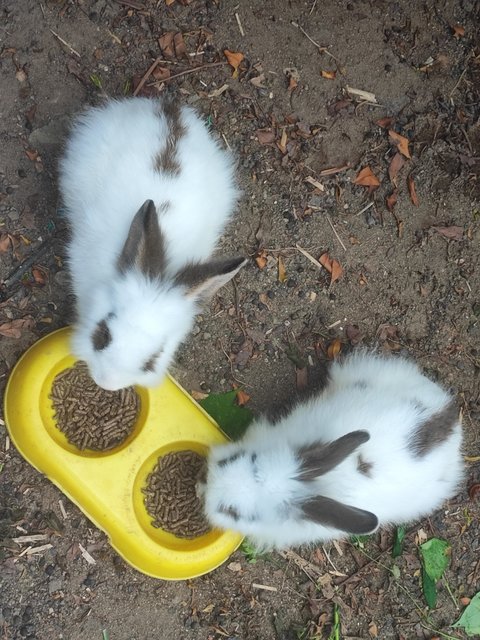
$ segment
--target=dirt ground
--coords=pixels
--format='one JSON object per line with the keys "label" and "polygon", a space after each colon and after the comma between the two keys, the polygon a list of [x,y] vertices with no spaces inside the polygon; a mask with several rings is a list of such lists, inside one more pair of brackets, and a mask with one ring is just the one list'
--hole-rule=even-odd
{"label": "dirt ground", "polygon": [[[11,368],[22,353],[41,336],[72,321],[72,298],[63,261],[65,230],[56,184],[56,163],[71,114],[108,96],[130,95],[143,78],[140,96],[170,91],[200,110],[236,156],[243,194],[238,211],[221,244],[223,253],[244,253],[252,259],[233,284],[221,290],[178,355],[173,373],[187,390],[221,392],[239,384],[250,396],[252,411],[274,413],[320,385],[329,359],[360,344],[411,354],[430,375],[455,391],[464,416],[467,475],[460,494],[429,519],[409,526],[403,556],[391,558],[392,531],[383,531],[364,543],[347,542],[256,558],[239,551],[222,567],[205,577],[185,582],[164,582],[145,577],[124,563],[78,509],[63,497],[66,519],[59,504],[63,494],[18,456],[0,425],[0,639],[76,640],[327,639],[332,627],[334,604],[339,608],[343,638],[464,638],[461,631],[450,627],[480,585],[479,483],[480,259],[480,79],[479,6],[474,0],[372,1],[176,0],[2,0],[0,7],[0,279],[0,379],[2,393]],[[424,535],[445,538],[452,546],[450,566],[439,588],[438,608],[428,613],[421,590],[418,545]],[[32,554],[11,539],[26,534],[44,534],[51,547]],[[378,180],[378,189],[354,183],[360,170],[369,167]],[[335,260],[334,281],[326,269],[313,263],[298,247],[317,260],[324,254]],[[235,78],[222,51],[227,50],[245,55]],[[389,130],[404,137],[399,154]],[[87,549],[97,564],[87,563],[78,544]]]}

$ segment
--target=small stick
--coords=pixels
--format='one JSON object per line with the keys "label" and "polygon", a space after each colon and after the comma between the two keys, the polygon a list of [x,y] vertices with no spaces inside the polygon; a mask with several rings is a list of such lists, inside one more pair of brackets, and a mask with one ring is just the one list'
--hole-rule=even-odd
{"label": "small stick", "polygon": [[238,13],[235,13],[235,16],[238,26],[241,36],[244,37],[245,35],[240,18]]}
{"label": "small stick", "polygon": [[358,216],[365,212],[366,211],[371,207],[373,206],[374,202],[372,201],[367,205],[360,211],[356,214],[354,215]]}
{"label": "small stick", "polygon": [[81,58],[81,55],[67,42],[59,35],[54,31],[50,28],[51,33],[65,46],[66,46],[71,53],[75,55],[79,58]]}
{"label": "small stick", "polygon": [[43,541],[48,539],[48,536],[45,534],[35,534],[33,535],[26,535],[13,538],[12,539],[13,542],[20,545],[33,542]]}
{"label": "small stick", "polygon": [[95,565],[96,561],[86,549],[79,543],[78,545],[80,550],[83,557],[87,562],[88,564]]}
{"label": "small stick", "polygon": [[[339,320],[327,326],[327,330],[329,330],[341,324],[342,320]],[[342,555],[341,553],[340,555]]]}
{"label": "small stick", "polygon": [[133,93],[133,96],[137,96],[137,95],[143,87],[148,79],[160,62],[162,58],[158,57],[156,59],[148,69],[140,81]]}
{"label": "small stick", "polygon": [[315,265],[319,268],[322,269],[322,267],[321,263],[317,260],[309,253],[299,245],[297,243],[295,248],[299,251],[309,260]]}
{"label": "small stick", "polygon": [[257,583],[253,583],[252,586],[252,588],[264,590],[273,592],[277,592],[278,591],[277,587],[261,584]]}
{"label": "small stick", "polygon": [[53,548],[53,545],[49,543],[38,547],[30,547],[25,551],[26,555],[30,555],[38,553],[40,553],[49,549]]}
{"label": "small stick", "polygon": [[337,64],[340,65],[339,61],[334,55],[329,52],[327,48],[320,45],[314,40],[311,37],[298,23],[292,21],[291,24],[302,32],[313,45],[317,47],[317,48],[320,53],[324,53],[334,59]]}
{"label": "small stick", "polygon": [[323,170],[318,173],[318,175],[323,177],[333,175],[344,171],[350,168],[350,167],[351,166],[348,164],[338,167],[335,167]]}
{"label": "small stick", "polygon": [[60,498],[59,501],[59,506],[63,519],[67,519],[68,517],[68,515],[66,511],[62,500]]}
{"label": "small stick", "polygon": [[335,229],[331,220],[327,213],[326,215],[327,221],[328,221],[337,239],[345,252],[347,251],[347,249],[336,230]]}
{"label": "small stick", "polygon": [[153,82],[147,86],[157,86],[164,83],[168,82],[179,77],[197,72],[206,69],[220,66],[224,66],[228,65],[228,62],[220,62],[210,63],[189,69],[185,71],[175,74],[164,80]]}

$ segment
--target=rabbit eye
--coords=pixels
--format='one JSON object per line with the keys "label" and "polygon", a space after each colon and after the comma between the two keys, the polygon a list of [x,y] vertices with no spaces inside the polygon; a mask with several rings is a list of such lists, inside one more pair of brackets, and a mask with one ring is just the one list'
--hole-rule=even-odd
{"label": "rabbit eye", "polygon": [[161,356],[162,350],[160,350],[149,358],[144,364],[142,367],[142,371],[146,373],[149,372],[154,372],[155,370],[156,363],[157,359]]}
{"label": "rabbit eye", "polygon": [[100,351],[106,348],[110,344],[112,337],[108,326],[106,320],[101,320],[97,325],[96,329],[92,335],[92,339],[93,347],[95,351]]}

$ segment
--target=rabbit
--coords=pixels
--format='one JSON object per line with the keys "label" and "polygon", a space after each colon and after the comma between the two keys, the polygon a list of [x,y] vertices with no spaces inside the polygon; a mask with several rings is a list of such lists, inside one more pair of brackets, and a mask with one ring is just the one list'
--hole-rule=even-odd
{"label": "rabbit", "polygon": [[196,487],[203,499],[205,514],[213,526],[237,531],[248,536],[258,548],[281,548],[336,539],[355,534],[370,534],[380,526],[415,520],[433,511],[456,492],[463,475],[463,461],[460,451],[462,437],[459,413],[451,396],[438,385],[424,376],[415,364],[399,357],[388,357],[362,352],[332,365],[326,389],[319,395],[300,405],[274,425],[263,419],[254,422],[240,441],[214,447],[209,450],[206,480]]}
{"label": "rabbit", "polygon": [[217,241],[230,218],[239,195],[234,179],[234,164],[230,155],[219,147],[194,111],[167,98],[162,100],[137,97],[108,101],[102,106],[89,109],[76,120],[60,161],[59,174],[60,190],[71,232],[67,255],[76,302],[77,319],[72,338],[72,352],[86,363],[96,384],[108,390],[116,390],[132,385],[151,387],[160,383],[177,348],[192,328],[196,314],[204,303],[247,263],[244,257],[210,259]]}

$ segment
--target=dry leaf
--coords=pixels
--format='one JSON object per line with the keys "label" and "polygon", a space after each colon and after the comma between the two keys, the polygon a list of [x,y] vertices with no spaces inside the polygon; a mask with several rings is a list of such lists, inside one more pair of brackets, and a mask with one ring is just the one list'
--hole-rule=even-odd
{"label": "dry leaf", "polygon": [[397,201],[398,197],[398,191],[395,189],[386,199],[386,204],[389,211],[393,211],[393,209]]}
{"label": "dry leaf", "polygon": [[347,86],[346,89],[349,94],[359,97],[362,100],[376,104],[377,102],[375,94],[370,92],[354,88]]}
{"label": "dry leaf", "polygon": [[255,87],[260,88],[266,88],[264,83],[265,81],[265,75],[266,74],[262,73],[258,76],[254,77],[250,79],[250,83],[254,85]]}
{"label": "dry leaf", "polygon": [[282,131],[281,139],[279,143],[277,143],[277,145],[282,153],[283,154],[285,154],[287,150],[287,134],[286,129],[285,127]]}
{"label": "dry leaf", "polygon": [[346,325],[344,330],[347,338],[352,346],[359,344],[363,340],[364,336],[357,325]]}
{"label": "dry leaf", "polygon": [[453,26],[454,36],[457,39],[464,36],[465,34],[465,28],[461,25],[457,24]]}
{"label": "dry leaf", "polygon": [[25,152],[27,156],[30,161],[36,161],[40,158],[39,157],[38,151],[29,149],[26,149]]}
{"label": "dry leaf", "polygon": [[413,205],[418,206],[418,203],[419,204],[417,195],[413,176],[410,174],[407,178],[407,183],[410,196]]}
{"label": "dry leaf", "polygon": [[21,83],[25,82],[27,79],[27,75],[24,69],[18,69],[15,75],[17,80]]}
{"label": "dry leaf", "polygon": [[394,117],[385,117],[376,121],[376,124],[382,128],[386,128],[387,129],[391,127],[394,121]]}
{"label": "dry leaf", "polygon": [[256,263],[257,265],[260,269],[264,269],[267,264],[267,253],[265,250],[261,250],[255,258]]}
{"label": "dry leaf", "polygon": [[33,318],[31,316],[27,316],[23,318],[16,319],[6,323],[0,324],[0,334],[6,337],[15,338],[17,339],[21,337],[23,330],[27,330],[33,328],[34,324]]}
{"label": "dry leaf", "polygon": [[400,153],[409,159],[411,158],[410,153],[408,147],[409,142],[407,138],[401,135],[390,129],[389,131],[389,135],[394,143],[396,144]]}
{"label": "dry leaf", "polygon": [[11,241],[10,237],[8,233],[0,233],[0,253],[3,253],[7,251],[11,246]]}
{"label": "dry leaf", "polygon": [[283,259],[281,255],[278,258],[278,278],[279,282],[284,283],[287,277]]}
{"label": "dry leaf", "polygon": [[240,389],[239,389],[237,390],[236,391],[236,397],[237,403],[239,406],[243,406],[249,402],[250,398],[250,397],[247,393]]}
{"label": "dry leaf", "polygon": [[341,341],[337,338],[336,337],[329,345],[327,349],[327,355],[328,359],[333,360],[340,354],[342,346]]}
{"label": "dry leaf", "polygon": [[203,391],[192,390],[190,393],[191,397],[195,400],[197,401],[202,400],[208,397],[209,394],[207,393],[201,392]]}
{"label": "dry leaf", "polygon": [[463,227],[457,226],[442,227],[436,226],[431,227],[439,233],[439,234],[448,239],[453,240],[458,240],[458,241],[462,240],[464,235],[464,231]]}
{"label": "dry leaf", "polygon": [[322,70],[321,72],[321,76],[326,79],[330,79],[332,80],[336,78],[336,71],[326,71]]}
{"label": "dry leaf", "polygon": [[169,31],[161,35],[158,39],[158,43],[162,52],[165,57],[170,59],[175,57],[174,44],[174,40],[175,32]]}
{"label": "dry leaf", "polygon": [[226,57],[228,62],[233,69],[232,77],[237,78],[239,73],[239,67],[241,63],[244,59],[244,54],[240,52],[232,52],[225,48],[224,53]]}
{"label": "dry leaf", "polygon": [[240,572],[242,569],[241,564],[238,562],[232,562],[227,565],[227,569],[228,569],[233,572]]}
{"label": "dry leaf", "polygon": [[405,163],[405,159],[400,153],[396,153],[393,157],[390,163],[388,170],[389,177],[391,181],[395,186],[397,185],[396,181],[396,177],[398,173],[401,169]]}
{"label": "dry leaf", "polygon": [[469,498],[472,500],[476,500],[480,499],[480,483],[475,483],[470,486],[468,490]]}
{"label": "dry leaf", "polygon": [[157,66],[152,72],[152,76],[155,81],[161,82],[166,80],[170,77],[171,73],[170,71],[171,70],[166,67],[161,66]]}
{"label": "dry leaf", "polygon": [[183,36],[181,32],[177,32],[174,36],[174,44],[175,54],[177,58],[188,57],[187,55],[186,48]]}
{"label": "dry leaf", "polygon": [[37,267],[33,267],[32,269],[32,273],[35,283],[41,286],[45,285],[47,278],[47,274],[45,270],[41,268]]}
{"label": "dry leaf", "polygon": [[369,629],[368,630],[371,637],[376,638],[378,637],[378,629],[377,625],[373,622],[369,625]]}
{"label": "dry leaf", "polygon": [[297,78],[292,75],[290,75],[289,78],[289,82],[287,91],[289,92],[287,93],[292,93],[297,87],[298,86],[298,82]]}
{"label": "dry leaf", "polygon": [[166,6],[170,6],[176,1],[174,0],[165,0],[165,1]]}
{"label": "dry leaf", "polygon": [[373,172],[369,166],[367,166],[360,170],[357,176],[353,182],[353,184],[360,185],[360,186],[377,187],[380,185],[380,182]]}
{"label": "dry leaf", "polygon": [[264,145],[271,144],[275,141],[275,133],[273,130],[269,129],[258,129],[256,132],[257,138],[260,144]]}
{"label": "dry leaf", "polygon": [[331,259],[327,252],[320,256],[319,261],[322,265],[331,275],[331,285],[343,275],[343,269],[337,259]]}

